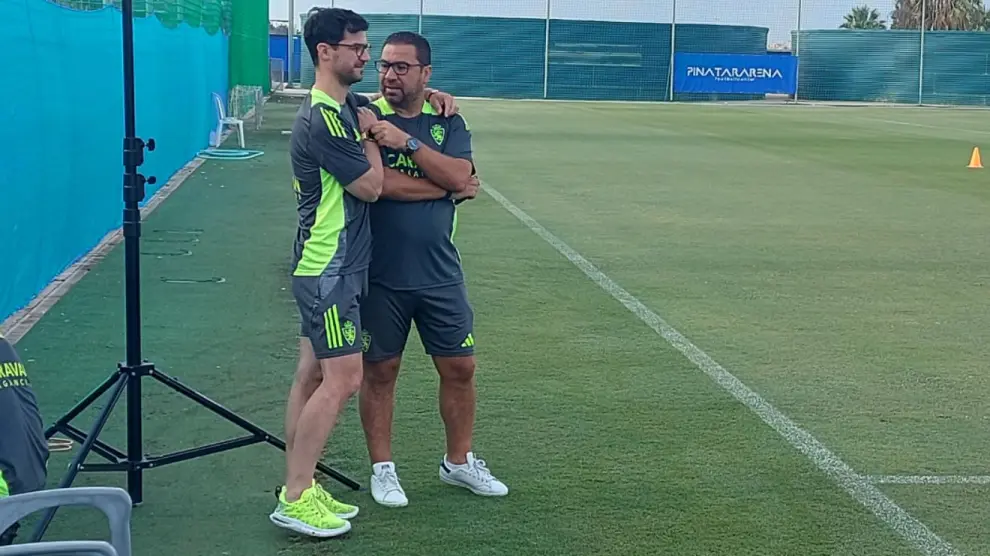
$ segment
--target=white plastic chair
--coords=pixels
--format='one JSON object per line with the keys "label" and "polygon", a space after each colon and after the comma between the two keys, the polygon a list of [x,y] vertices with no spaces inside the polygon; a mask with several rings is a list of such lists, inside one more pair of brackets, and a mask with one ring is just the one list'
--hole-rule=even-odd
{"label": "white plastic chair", "polygon": [[214,92],[212,94],[218,115],[218,123],[213,146],[217,148],[220,144],[225,126],[237,127],[240,148],[245,149],[244,126],[244,121],[238,118],[227,116],[223,101],[220,95]]}
{"label": "white plastic chair", "polygon": [[118,552],[109,544],[103,541],[58,541],[54,542],[44,542],[14,545],[0,548],[0,552],[5,556],[119,556]]}
{"label": "white plastic chair", "polygon": [[61,541],[17,544],[0,548],[0,556],[16,556],[62,554],[98,554],[102,556],[132,556],[130,528],[132,501],[126,490],[115,487],[77,487],[71,488],[44,490],[15,495],[0,499],[0,531],[4,531],[23,518],[35,512],[50,508],[69,506],[84,506],[95,507],[102,511],[109,521],[111,542],[95,541]]}

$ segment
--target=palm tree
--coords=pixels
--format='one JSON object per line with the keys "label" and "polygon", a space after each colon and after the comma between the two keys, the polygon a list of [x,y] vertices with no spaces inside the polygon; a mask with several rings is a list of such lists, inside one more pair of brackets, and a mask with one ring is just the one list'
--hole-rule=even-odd
{"label": "palm tree", "polygon": [[886,22],[880,19],[880,14],[877,9],[865,5],[854,7],[845,17],[844,22],[839,28],[846,29],[886,29]]}
{"label": "palm tree", "polygon": [[979,20],[979,26],[972,30],[985,31],[990,31],[990,10],[984,10],[983,13],[977,16]]}
{"label": "palm tree", "polygon": [[987,12],[983,4],[983,0],[897,0],[891,16],[891,29],[920,29],[922,21],[922,7],[924,7],[924,30],[982,30],[986,28]]}

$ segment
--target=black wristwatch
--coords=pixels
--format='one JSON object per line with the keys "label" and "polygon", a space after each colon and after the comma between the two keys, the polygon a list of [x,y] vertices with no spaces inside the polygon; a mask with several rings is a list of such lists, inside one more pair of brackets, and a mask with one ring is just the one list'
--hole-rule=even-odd
{"label": "black wristwatch", "polygon": [[406,154],[412,154],[416,152],[420,148],[420,144],[418,140],[412,137],[411,137],[406,140],[405,150]]}

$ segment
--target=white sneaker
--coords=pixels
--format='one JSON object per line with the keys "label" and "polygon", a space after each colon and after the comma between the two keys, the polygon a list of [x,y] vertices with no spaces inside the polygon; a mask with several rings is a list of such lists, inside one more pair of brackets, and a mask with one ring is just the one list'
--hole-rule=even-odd
{"label": "white sneaker", "polygon": [[445,455],[440,465],[439,476],[442,481],[448,484],[465,488],[478,495],[487,496],[504,496],[508,494],[508,487],[492,475],[488,469],[484,460],[474,458],[473,452],[467,452],[467,464],[457,465],[450,463]]}
{"label": "white sneaker", "polygon": [[381,462],[373,465],[373,472],[371,478],[371,492],[374,500],[381,505],[388,507],[405,507],[408,503],[407,498],[401,486],[395,470],[395,466],[393,462]]}

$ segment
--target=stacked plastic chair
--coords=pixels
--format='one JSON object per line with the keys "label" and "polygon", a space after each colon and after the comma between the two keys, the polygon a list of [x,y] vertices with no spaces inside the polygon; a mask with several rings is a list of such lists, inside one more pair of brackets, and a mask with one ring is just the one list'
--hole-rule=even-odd
{"label": "stacked plastic chair", "polygon": [[104,541],[47,541],[16,544],[0,548],[0,556],[39,556],[70,555],[132,556],[130,528],[132,501],[126,490],[113,487],[81,487],[46,490],[11,496],[0,500],[0,532],[4,531],[28,515],[51,508],[69,506],[84,506],[95,507],[102,511],[109,521],[111,536],[110,544]]}

